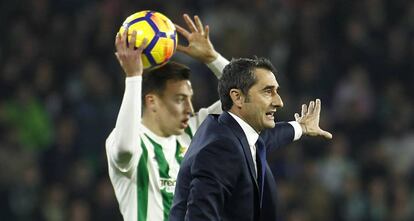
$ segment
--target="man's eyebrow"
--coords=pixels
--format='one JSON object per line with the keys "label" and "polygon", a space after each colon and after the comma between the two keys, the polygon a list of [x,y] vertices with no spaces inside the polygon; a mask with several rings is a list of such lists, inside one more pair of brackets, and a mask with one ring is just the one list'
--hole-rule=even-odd
{"label": "man's eyebrow", "polygon": [[178,93],[180,94],[176,94],[173,96],[178,97],[190,97],[194,95],[192,94],[188,94]]}
{"label": "man's eyebrow", "polygon": [[280,88],[279,86],[272,85],[269,85],[265,86],[262,90],[272,89],[276,89],[277,92]]}

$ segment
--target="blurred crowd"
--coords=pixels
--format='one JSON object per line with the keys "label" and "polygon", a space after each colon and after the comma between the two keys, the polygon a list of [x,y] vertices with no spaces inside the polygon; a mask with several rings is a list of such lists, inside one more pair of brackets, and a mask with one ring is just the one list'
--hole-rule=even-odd
{"label": "blurred crowd", "polygon": [[[122,220],[108,176],[104,142],[115,123],[124,88],[124,75],[114,56],[114,37],[124,19],[133,12],[148,9],[162,12],[175,22],[184,26],[182,13],[197,14],[210,28],[211,39],[217,50],[227,58],[261,56],[270,58],[279,71],[277,78],[281,86],[280,93],[286,107],[277,112],[277,120],[292,120],[294,112],[299,112],[301,104],[316,98],[322,98],[321,126],[334,134],[333,141],[303,138],[289,146],[271,153],[268,160],[274,172],[278,185],[280,221],[414,221],[414,121],[413,117],[414,71],[414,0],[228,0],[129,1],[113,0],[26,0],[26,1],[0,1],[0,178],[0,220],[80,221],[87,220]],[[177,53],[173,59],[191,66],[195,108],[207,106],[217,99],[216,79],[203,64]]]}

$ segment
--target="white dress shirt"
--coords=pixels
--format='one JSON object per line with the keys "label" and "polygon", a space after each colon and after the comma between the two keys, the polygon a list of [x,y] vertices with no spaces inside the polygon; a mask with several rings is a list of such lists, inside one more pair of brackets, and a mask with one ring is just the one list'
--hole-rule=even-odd
{"label": "white dress shirt", "polygon": [[[252,156],[252,157],[254,164],[256,175],[257,177],[257,171],[256,152],[256,147],[255,145],[259,137],[259,133],[258,133],[247,123],[239,117],[236,115],[230,112],[228,112],[238,123],[244,132],[248,142]],[[302,135],[302,131],[301,127],[298,122],[294,121],[287,122],[293,126],[295,135],[293,140],[295,141],[299,139]]]}

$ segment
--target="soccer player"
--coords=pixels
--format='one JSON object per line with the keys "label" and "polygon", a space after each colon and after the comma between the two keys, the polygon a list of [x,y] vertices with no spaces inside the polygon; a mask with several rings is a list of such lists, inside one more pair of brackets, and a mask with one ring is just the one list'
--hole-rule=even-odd
{"label": "soccer player", "polygon": [[[167,220],[173,197],[177,175],[181,161],[195,131],[207,115],[211,113],[221,113],[221,103],[217,102],[195,114],[192,107],[191,98],[193,93],[189,78],[190,71],[186,66],[174,62],[170,62],[161,67],[144,74],[141,60],[142,46],[134,49],[131,44],[127,45],[127,32],[116,36],[115,44],[116,48],[116,56],[126,75],[125,86],[125,91],[115,127],[106,140],[106,149],[109,174],[124,220],[130,221]],[[203,26],[199,18],[194,15],[194,21],[187,15],[183,15],[189,31],[177,25],[177,30],[188,40],[188,46],[178,45],[177,50],[207,64],[216,76],[220,78],[222,70],[228,61],[217,53],[209,40],[209,26]],[[135,31],[130,40],[135,43],[136,35]]]}

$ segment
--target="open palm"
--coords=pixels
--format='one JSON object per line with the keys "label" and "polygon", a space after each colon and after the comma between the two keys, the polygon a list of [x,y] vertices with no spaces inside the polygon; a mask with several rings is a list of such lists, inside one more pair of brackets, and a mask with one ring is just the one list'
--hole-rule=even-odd
{"label": "open palm", "polygon": [[186,14],[184,14],[183,17],[186,23],[189,30],[185,29],[175,23],[178,32],[185,37],[188,42],[188,46],[180,45],[177,46],[177,50],[186,54],[189,56],[199,60],[204,63],[209,63],[213,61],[217,58],[218,54],[215,50],[210,40],[209,35],[209,26],[203,26],[202,22],[198,16],[194,16],[194,21]]}
{"label": "open palm", "polygon": [[316,99],[315,101],[311,101],[308,107],[305,103],[302,106],[301,116],[297,113],[296,112],[294,116],[297,122],[301,125],[303,132],[305,135],[314,136],[323,136],[323,137],[328,139],[332,139],[332,134],[320,128],[319,123],[320,119],[321,103],[320,99]]}

